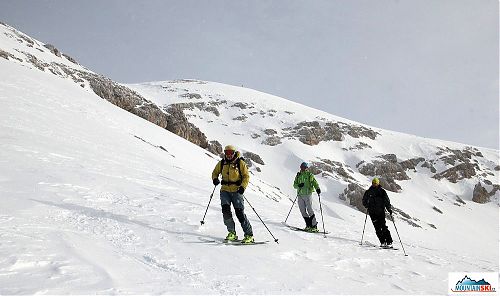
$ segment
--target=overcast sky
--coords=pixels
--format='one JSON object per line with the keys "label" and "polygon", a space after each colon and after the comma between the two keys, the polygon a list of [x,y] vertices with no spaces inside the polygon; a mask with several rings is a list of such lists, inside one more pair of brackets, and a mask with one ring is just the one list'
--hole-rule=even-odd
{"label": "overcast sky", "polygon": [[198,1],[184,0],[168,1],[96,0],[74,1],[58,0],[16,1],[0,0],[0,20],[43,42],[52,44],[92,70],[120,82],[131,83],[188,78],[206,80],[247,87],[283,97],[336,115],[385,129],[498,149],[499,143],[499,9],[497,0],[411,0],[245,1]]}

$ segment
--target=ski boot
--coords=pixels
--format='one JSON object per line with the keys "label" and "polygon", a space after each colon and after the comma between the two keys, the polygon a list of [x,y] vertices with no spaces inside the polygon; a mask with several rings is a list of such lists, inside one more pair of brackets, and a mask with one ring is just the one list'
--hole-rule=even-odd
{"label": "ski boot", "polygon": [[243,240],[240,242],[243,244],[250,244],[255,242],[253,236],[254,235],[245,235]]}
{"label": "ski boot", "polygon": [[314,233],[319,232],[318,227],[317,229],[317,225],[309,227],[307,231],[309,232],[313,232]]}
{"label": "ski boot", "polygon": [[238,240],[238,236],[237,238],[236,232],[232,231],[230,231],[227,235],[225,239],[225,241],[234,241]]}

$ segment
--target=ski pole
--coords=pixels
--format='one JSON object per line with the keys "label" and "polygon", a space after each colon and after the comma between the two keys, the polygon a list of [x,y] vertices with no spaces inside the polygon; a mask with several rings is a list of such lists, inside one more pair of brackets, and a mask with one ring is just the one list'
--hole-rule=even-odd
{"label": "ski pole", "polygon": [[293,202],[289,212],[284,222],[285,224],[288,218],[295,203],[298,197],[298,195],[295,200]]}
{"label": "ski pole", "polygon": [[324,238],[326,238],[326,230],[324,224],[324,220],[322,210],[321,198],[319,192],[318,194],[320,207],[320,211],[322,219],[323,229],[324,234]]}
{"label": "ski pole", "polygon": [[206,209],[205,213],[202,220],[200,222],[202,226],[205,222],[204,221],[206,215],[211,201],[214,194],[215,190],[217,186],[218,185],[215,185],[213,191],[210,196],[209,202]]}
{"label": "ski pole", "polygon": [[406,253],[400,237],[395,223],[394,218],[391,213],[390,215],[392,220],[396,231],[401,244],[402,248],[404,252],[405,256],[409,256]]}
{"label": "ski pole", "polygon": [[247,198],[242,194],[242,196],[243,196],[245,200],[256,214],[260,220],[266,228],[273,238],[276,243],[279,244],[278,241],[278,239],[274,237],[274,236],[267,226],[261,218],[253,207],[249,202]]}
{"label": "ski pole", "polygon": [[368,212],[367,210],[365,217],[365,220],[363,229],[362,236],[361,240],[360,245],[362,245],[364,235],[367,218]]}

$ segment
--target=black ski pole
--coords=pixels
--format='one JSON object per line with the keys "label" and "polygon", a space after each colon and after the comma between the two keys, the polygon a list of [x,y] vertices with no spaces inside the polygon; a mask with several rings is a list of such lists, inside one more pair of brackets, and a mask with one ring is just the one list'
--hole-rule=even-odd
{"label": "black ski pole", "polygon": [[295,200],[293,202],[289,212],[284,222],[285,224],[288,218],[295,203],[298,197],[298,195]]}
{"label": "black ski pole", "polygon": [[322,210],[321,198],[319,192],[318,194],[320,207],[320,211],[322,219],[323,229],[324,234],[324,238],[326,238],[326,230],[324,224],[324,220]]}
{"label": "black ski pole", "polygon": [[278,239],[274,237],[274,236],[267,226],[261,218],[253,207],[249,202],[244,195],[242,195],[246,201],[252,209],[256,214],[260,220],[266,228],[273,238],[275,242],[279,244],[278,241]]}
{"label": "black ski pole", "polygon": [[394,225],[396,231],[401,244],[402,248],[404,252],[405,256],[409,256],[406,253],[400,237],[396,226],[395,224],[394,217],[392,215],[392,214],[390,215]]}
{"label": "black ski pole", "polygon": [[215,190],[217,186],[218,185],[215,185],[213,191],[210,196],[209,202],[206,209],[205,213],[202,220],[200,222],[202,226],[205,222],[204,221],[206,215],[211,201],[214,194]]}
{"label": "black ski pole", "polygon": [[361,240],[360,245],[362,245],[364,235],[367,218],[368,212],[367,210],[365,217],[365,220],[363,229],[362,236]]}

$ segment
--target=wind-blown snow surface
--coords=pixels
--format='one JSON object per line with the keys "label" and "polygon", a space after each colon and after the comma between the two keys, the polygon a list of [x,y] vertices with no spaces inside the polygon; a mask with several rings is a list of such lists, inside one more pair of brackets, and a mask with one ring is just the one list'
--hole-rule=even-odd
{"label": "wind-blown snow surface", "polygon": [[[272,189],[272,184],[289,184],[293,178],[294,162],[290,160],[290,168],[264,167],[262,176],[253,176],[246,196],[278,240],[275,244],[270,235],[249,206],[246,211],[258,240],[270,240],[267,245],[235,246],[212,243],[226,235],[216,191],[203,226],[199,224],[212,191],[210,174],[218,159],[198,147],[99,98],[87,88],[81,88],[70,79],[65,79],[0,58],[0,250],[0,294],[171,294],[446,294],[448,271],[498,271],[498,206],[493,203],[480,205],[469,202],[463,207],[446,206],[446,216],[427,209],[428,200],[411,198],[421,192],[426,197],[423,188],[411,188],[400,194],[391,194],[392,202],[399,207],[416,211],[420,218],[435,223],[439,229],[416,229],[396,218],[396,222],[409,256],[405,257],[402,250],[394,251],[359,245],[365,216],[328,193],[330,183],[321,183],[325,193],[322,197],[325,228],[331,233],[325,238],[319,234],[293,232],[281,225],[292,204],[285,195],[293,196],[290,188],[281,188],[285,192],[278,201],[264,197],[255,187]],[[283,162],[300,150],[300,143],[293,143],[276,161]],[[304,222],[295,207],[287,221],[301,227]],[[372,243],[377,243],[372,227],[368,221],[364,238]],[[432,187],[447,186],[436,182],[417,180]],[[390,225],[394,240],[398,242],[394,227]]]}

